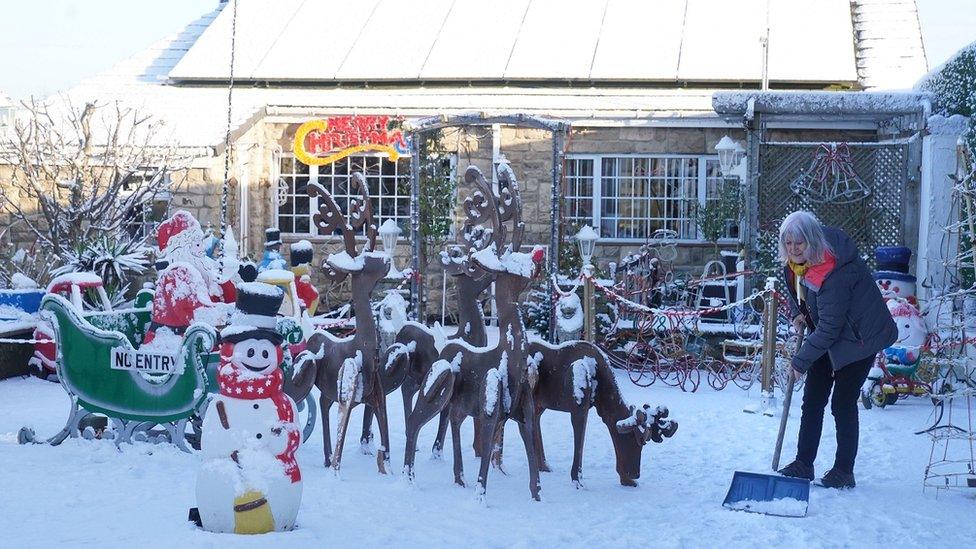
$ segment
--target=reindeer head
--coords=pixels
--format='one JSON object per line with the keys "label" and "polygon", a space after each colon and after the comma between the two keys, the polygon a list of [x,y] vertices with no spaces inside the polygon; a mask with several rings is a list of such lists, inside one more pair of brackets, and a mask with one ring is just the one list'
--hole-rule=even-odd
{"label": "reindeer head", "polygon": [[669,414],[668,407],[662,406],[652,409],[647,403],[640,408],[630,407],[631,414],[627,417],[616,422],[616,429],[617,433],[612,436],[617,459],[617,471],[622,485],[635,486],[635,481],[640,475],[640,460],[642,448],[650,441],[660,443],[665,438],[669,438],[674,435],[678,427],[677,421],[666,419]]}
{"label": "reindeer head", "polygon": [[[360,191],[360,198],[350,198],[348,219],[341,210],[332,195],[322,186],[316,182],[310,183],[308,195],[319,198],[318,212],[314,214],[313,221],[321,234],[333,234],[337,229],[341,232],[345,248],[343,252],[329,255],[322,264],[326,277],[335,282],[341,282],[348,275],[352,274],[355,279],[362,279],[370,289],[387,274],[390,264],[388,256],[374,252],[377,233],[377,228],[372,215],[368,186],[362,173],[356,172],[351,175],[350,190],[356,183]],[[366,243],[361,254],[356,249],[356,234],[366,225]]]}
{"label": "reindeer head", "polygon": [[[539,274],[544,257],[543,250],[537,246],[531,253],[520,253],[524,226],[521,217],[521,203],[518,183],[510,167],[506,164],[500,164],[498,170],[498,193],[494,190],[477,167],[469,166],[465,173],[465,183],[475,186],[475,191],[465,200],[464,207],[467,217],[464,228],[459,237],[463,246],[468,248],[467,257],[461,261],[456,250],[453,258],[448,254],[444,254],[447,260],[457,265],[456,270],[464,269],[471,276],[482,272],[495,277],[496,281],[510,285],[514,295],[518,295],[527,287],[530,280]],[[485,228],[486,221],[492,228]]]}

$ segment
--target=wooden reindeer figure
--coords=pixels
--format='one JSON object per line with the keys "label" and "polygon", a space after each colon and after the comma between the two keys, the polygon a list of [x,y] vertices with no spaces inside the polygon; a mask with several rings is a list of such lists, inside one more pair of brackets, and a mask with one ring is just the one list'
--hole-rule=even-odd
{"label": "wooden reindeer figure", "polygon": [[647,403],[637,409],[624,401],[612,370],[604,354],[593,344],[583,341],[575,341],[556,346],[537,340],[532,340],[527,347],[529,369],[537,369],[538,381],[535,391],[535,445],[541,471],[550,471],[545,459],[539,419],[546,409],[569,412],[574,434],[574,456],[571,472],[571,479],[577,487],[581,487],[582,454],[588,411],[593,406],[606,425],[613,443],[616,457],[616,469],[622,485],[635,486],[640,474],[641,452],[647,441],[662,442],[664,437],[672,437],[678,427],[677,421],[666,419],[669,414],[667,407],[651,408]]}
{"label": "wooden reindeer figure", "polygon": [[[445,339],[459,339],[475,347],[483,347],[487,345],[484,314],[481,306],[482,296],[494,280],[490,274],[474,265],[469,254],[485,249],[492,244],[491,235],[493,229],[474,223],[469,219],[457,236],[460,245],[441,252],[441,260],[446,273],[452,276],[457,289],[458,303],[458,331]],[[397,334],[395,341],[408,350],[408,364],[403,382],[400,386],[405,420],[410,414],[414,397],[419,390],[425,375],[439,355],[442,344],[429,327],[415,322],[407,322]],[[368,407],[364,413],[362,436],[360,442],[364,449],[368,448],[371,437],[371,411]],[[483,201],[481,191],[477,190],[464,202],[466,212],[474,201]],[[439,457],[442,450],[443,433],[435,442],[432,452]],[[446,431],[446,413],[440,427],[440,432]]]}
{"label": "wooden reindeer figure", "polygon": [[[508,187],[501,187],[497,197],[478,168],[471,166],[465,171],[465,182],[478,186],[479,198],[466,206],[466,213],[472,224],[481,224],[489,220],[495,229],[491,236],[493,245],[470,255],[474,265],[494,276],[500,335],[498,344],[491,348],[476,348],[459,341],[449,342],[442,350],[427,374],[416,405],[407,420],[407,437],[404,468],[408,477],[412,479],[416,444],[420,428],[442,410],[447,409],[452,431],[455,483],[464,486],[459,427],[467,416],[480,420],[481,462],[478,479],[480,497],[485,495],[493,435],[509,417],[518,421],[528,458],[530,493],[535,500],[540,499],[539,473],[534,443],[534,380],[527,371],[525,335],[519,306],[519,297],[540,269],[544,256],[540,247],[530,253],[519,253],[523,229],[517,181],[512,178]],[[507,229],[501,219],[514,221],[510,245],[506,247]]]}
{"label": "wooden reindeer figure", "polygon": [[[393,345],[382,359],[377,356],[377,332],[369,298],[377,283],[387,274],[390,264],[387,254],[374,252],[377,230],[373,219],[366,182],[361,173],[353,173],[350,184],[358,185],[362,197],[350,199],[350,214],[348,220],[329,192],[317,183],[309,183],[309,195],[318,197],[319,210],[312,218],[321,234],[331,234],[338,229],[342,233],[345,252],[330,255],[323,264],[327,277],[336,282],[351,278],[353,308],[356,320],[355,336],[339,339],[324,331],[317,331],[309,338],[306,350],[297,362],[294,375],[286,385],[286,391],[294,398],[305,398],[314,384],[320,391],[320,404],[323,427],[324,457],[325,465],[340,469],[343,446],[351,409],[361,402],[373,408],[379,424],[381,447],[377,453],[377,467],[384,475],[389,465],[389,439],[385,385],[398,385],[405,369],[406,358],[400,346]],[[329,410],[334,401],[339,403],[339,412],[336,447],[333,455],[330,437]],[[366,243],[362,253],[357,253],[355,235],[366,225]]]}

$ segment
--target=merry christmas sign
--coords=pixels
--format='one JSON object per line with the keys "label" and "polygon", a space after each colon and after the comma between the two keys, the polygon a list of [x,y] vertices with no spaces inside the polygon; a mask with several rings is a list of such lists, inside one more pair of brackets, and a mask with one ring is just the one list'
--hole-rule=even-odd
{"label": "merry christmas sign", "polygon": [[293,149],[297,159],[307,165],[327,165],[358,152],[371,151],[388,153],[390,159],[396,161],[400,155],[408,153],[409,147],[406,138],[401,130],[391,128],[391,116],[337,116],[322,120],[314,120],[303,123],[296,132]]}

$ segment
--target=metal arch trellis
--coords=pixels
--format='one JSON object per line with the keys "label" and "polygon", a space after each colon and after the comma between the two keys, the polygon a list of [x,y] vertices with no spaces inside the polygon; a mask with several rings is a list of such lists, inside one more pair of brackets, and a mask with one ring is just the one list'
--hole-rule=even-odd
{"label": "metal arch trellis", "polygon": [[890,144],[860,143],[843,146],[849,153],[851,167],[865,187],[865,196],[859,200],[822,201],[806,193],[797,193],[790,187],[792,183],[804,177],[811,168],[812,162],[827,144],[762,143],[760,147],[760,161],[762,169],[759,179],[759,227],[761,231],[775,231],[783,217],[798,209],[812,211],[824,224],[838,227],[846,231],[854,240],[872,268],[874,264],[873,250],[878,245],[903,245],[905,234],[904,228],[906,187],[908,172],[909,144]]}
{"label": "metal arch trellis", "polygon": [[[410,123],[407,128],[411,153],[411,197],[410,204],[412,249],[413,253],[412,266],[414,273],[420,273],[420,239],[419,216],[420,180],[420,137],[447,127],[504,125],[548,131],[552,134],[551,209],[551,235],[548,261],[549,272],[558,272],[558,256],[561,218],[562,182],[564,145],[572,124],[565,121],[521,113],[491,116],[481,113],[467,113],[453,116],[438,116],[421,119]],[[411,307],[414,320],[423,319],[423,287],[419,275],[414,275],[411,281]],[[554,288],[551,276],[547,283],[547,298],[550,314],[548,340],[554,342],[555,328]]]}

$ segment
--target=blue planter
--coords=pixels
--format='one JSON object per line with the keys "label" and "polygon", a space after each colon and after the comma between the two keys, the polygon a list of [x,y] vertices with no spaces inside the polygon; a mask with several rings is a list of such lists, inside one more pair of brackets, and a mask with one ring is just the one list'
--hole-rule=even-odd
{"label": "blue planter", "polygon": [[35,289],[33,290],[0,290],[0,306],[12,307],[22,311],[28,314],[34,314],[39,310],[41,300],[46,293],[44,289]]}
{"label": "blue planter", "polygon": [[877,247],[875,250],[875,258],[877,263],[892,264],[902,264],[907,265],[910,261],[912,253],[910,248],[903,246],[892,246],[888,247]]}

